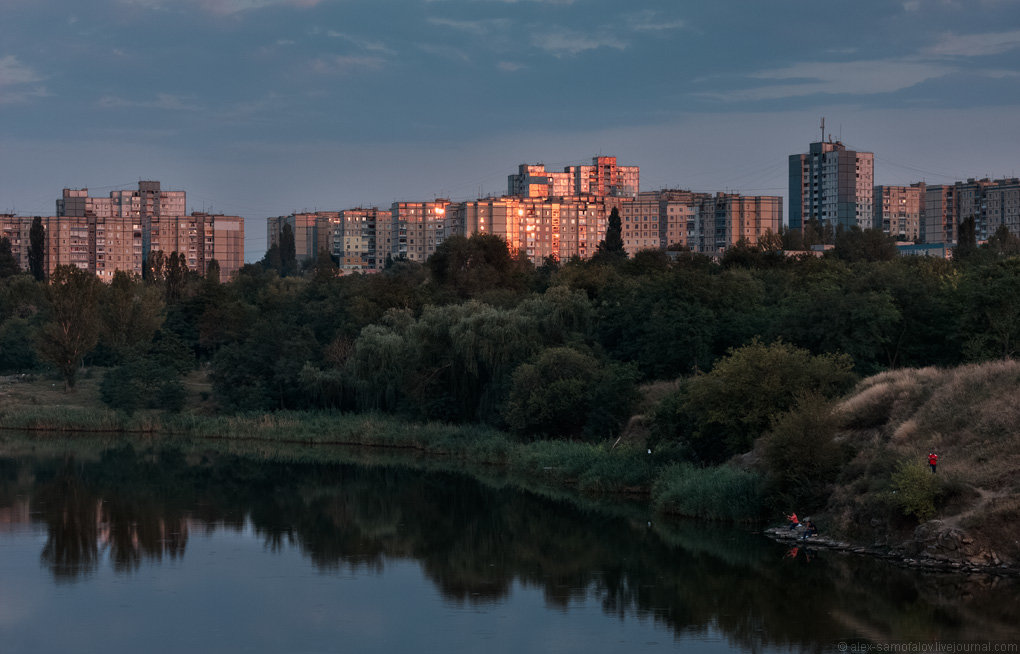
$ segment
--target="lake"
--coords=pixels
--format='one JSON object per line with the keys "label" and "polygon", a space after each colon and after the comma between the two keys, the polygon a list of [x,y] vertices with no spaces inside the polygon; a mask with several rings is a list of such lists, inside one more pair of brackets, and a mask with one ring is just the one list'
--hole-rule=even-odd
{"label": "lake", "polygon": [[492,471],[469,475],[411,460],[347,461],[343,453],[287,454],[224,453],[207,444],[173,448],[140,441],[33,447],[0,440],[0,652],[474,652],[841,651],[841,645],[1020,640],[1020,587],[1014,579],[921,572],[862,557],[779,545],[748,528],[663,519],[635,503],[575,495],[507,479]]}

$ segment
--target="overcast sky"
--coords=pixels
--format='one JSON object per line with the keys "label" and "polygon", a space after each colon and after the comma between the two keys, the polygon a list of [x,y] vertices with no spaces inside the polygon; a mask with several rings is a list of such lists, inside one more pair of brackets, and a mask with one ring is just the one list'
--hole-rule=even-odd
{"label": "overcast sky", "polygon": [[820,117],[834,137],[876,155],[876,183],[944,182],[969,177],[1018,175],[1020,161],[1020,0],[633,0],[0,0],[0,212],[52,215],[62,187],[88,187],[95,196],[151,178],[188,192],[189,211],[205,209],[247,218],[247,259],[259,259],[265,248],[264,217],[309,209],[338,209],[444,197],[458,200],[506,191],[506,176],[523,162],[543,162],[556,169],[602,154],[616,155],[620,163],[641,165],[642,189],[670,187],[786,195],[787,158],[820,137]]}

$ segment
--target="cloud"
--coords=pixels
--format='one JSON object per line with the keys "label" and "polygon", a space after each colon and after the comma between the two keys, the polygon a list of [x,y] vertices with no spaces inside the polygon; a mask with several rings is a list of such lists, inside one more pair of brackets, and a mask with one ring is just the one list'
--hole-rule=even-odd
{"label": "cloud", "polygon": [[[190,4],[210,13],[218,15],[229,15],[246,11],[276,6],[288,6],[298,8],[311,8],[320,4],[323,0],[184,0],[185,3]],[[123,4],[136,5],[158,10],[168,10],[180,4],[180,0],[173,2],[169,0],[120,0]]]}
{"label": "cloud", "polygon": [[135,100],[114,96],[105,96],[99,99],[97,105],[102,108],[114,109],[123,108],[140,108],[173,111],[202,111],[203,107],[181,96],[171,94],[159,93],[154,100]]}
{"label": "cloud", "polygon": [[508,19],[457,20],[453,19],[431,17],[426,20],[430,24],[472,34],[476,36],[482,36],[497,30],[505,30],[513,23]]}
{"label": "cloud", "polygon": [[1012,30],[1014,31],[959,35],[950,33],[944,34],[936,44],[924,50],[926,54],[951,57],[971,57],[1001,54],[1015,49],[1020,48],[1020,30]]}
{"label": "cloud", "polygon": [[635,14],[626,19],[628,27],[634,31],[657,32],[679,29],[685,27],[684,21],[677,19],[663,19],[658,12],[647,10]]}
{"label": "cloud", "polygon": [[567,30],[549,31],[532,36],[532,45],[558,57],[566,55],[573,56],[589,50],[593,50],[606,47],[625,51],[627,44],[613,35],[589,35]]}
{"label": "cloud", "polygon": [[501,61],[497,63],[497,68],[502,71],[507,72],[515,72],[526,67],[522,64],[514,62],[505,61]]}
{"label": "cloud", "polygon": [[865,95],[891,93],[915,86],[927,80],[944,76],[955,71],[954,67],[933,63],[909,60],[873,60],[846,62],[811,62],[758,72],[750,75],[753,79],[786,83],[756,86],[732,91],[699,93],[703,97],[728,101],[746,101],[778,99],[821,94],[838,94]]}
{"label": "cloud", "polygon": [[34,69],[21,63],[15,55],[8,55],[0,58],[0,104],[11,104],[23,102],[32,98],[49,96],[49,94],[43,86],[36,84],[44,79]]}
{"label": "cloud", "polygon": [[364,50],[389,55],[396,54],[395,51],[382,42],[369,39],[333,30],[327,30],[326,35],[331,38],[337,38],[342,39]]}
{"label": "cloud", "polygon": [[381,69],[385,63],[384,58],[373,56],[345,55],[327,55],[314,59],[311,63],[311,67],[314,72],[325,74],[337,74],[346,75],[364,71],[372,71]]}

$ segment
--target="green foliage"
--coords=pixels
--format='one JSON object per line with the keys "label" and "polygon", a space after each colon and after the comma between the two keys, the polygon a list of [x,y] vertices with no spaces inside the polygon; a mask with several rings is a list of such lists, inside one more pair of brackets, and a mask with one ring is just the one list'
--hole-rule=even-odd
{"label": "green foliage", "polygon": [[802,398],[792,410],[779,418],[773,428],[763,440],[764,460],[767,472],[767,491],[772,508],[796,507],[798,511],[814,511],[824,507],[845,460],[852,455],[834,439],[840,424],[829,402],[819,396],[809,395]]}
{"label": "green foliage", "polygon": [[960,332],[965,359],[971,361],[979,361],[997,358],[1010,358],[1020,352],[1020,259],[1012,258],[966,268],[959,283]]}
{"label": "green foliage", "polygon": [[928,466],[923,463],[915,461],[904,461],[898,467],[892,478],[893,492],[895,496],[895,503],[905,515],[914,517],[920,522],[924,522],[934,517],[936,510],[936,504],[940,496],[940,489],[936,475],[931,473]]}
{"label": "green foliage", "polygon": [[12,247],[10,241],[5,235],[0,238],[0,279],[12,276],[20,273],[21,271],[19,264],[12,252]]}
{"label": "green foliage", "polygon": [[34,217],[30,227],[28,255],[29,270],[34,278],[38,281],[43,281],[45,278],[45,230],[40,217]]}
{"label": "green foliage", "polygon": [[699,468],[689,464],[675,464],[665,469],[657,478],[652,489],[652,500],[657,510],[667,513],[713,520],[744,521],[755,521],[762,517],[764,509],[763,481],[758,475],[726,466],[707,468]]}
{"label": "green foliage", "polygon": [[608,263],[613,264],[627,259],[627,255],[622,238],[622,223],[618,208],[614,206],[608,218],[605,238],[598,245],[592,261],[597,264]]}
{"label": "green foliage", "polygon": [[833,257],[849,262],[868,261],[866,262],[892,261],[899,256],[894,239],[879,229],[870,228],[862,230],[860,227],[854,226],[849,229],[840,229],[836,232],[834,246],[831,252]]}
{"label": "green foliage", "polygon": [[506,242],[502,237],[490,234],[477,234],[467,238],[460,236],[452,236],[444,240],[426,262],[426,267],[435,283],[451,291],[455,296],[463,299],[479,296],[495,289],[506,289],[518,293],[526,287],[528,274],[533,270],[529,261],[512,257]]}
{"label": "green foliage", "polygon": [[117,271],[109,286],[103,289],[100,298],[101,338],[102,344],[113,353],[116,361],[124,361],[148,348],[153,336],[165,319],[163,298],[153,286],[144,284],[123,271]]}
{"label": "green foliage", "polygon": [[130,414],[139,409],[160,409],[176,412],[184,407],[186,392],[177,371],[153,359],[135,359],[109,370],[104,376],[100,386],[100,398],[108,406]]}
{"label": "green foliage", "polygon": [[0,372],[24,372],[36,368],[39,363],[33,346],[35,339],[35,329],[29,320],[22,318],[10,318],[0,324]]}
{"label": "green foliage", "polygon": [[676,430],[671,434],[659,434],[686,442],[700,461],[720,463],[733,455],[750,450],[755,440],[769,430],[778,416],[792,408],[803,394],[813,392],[825,397],[833,397],[849,389],[855,381],[851,361],[844,355],[813,356],[807,351],[779,341],[768,346],[756,340],[749,345],[732,350],[726,358],[720,360],[710,373],[692,378],[685,382],[677,393],[681,397],[665,400],[674,410],[672,417],[661,411],[656,415]]}
{"label": "green foliage", "polygon": [[84,358],[97,344],[100,331],[99,298],[102,284],[93,274],[72,266],[58,266],[54,272],[46,292],[50,303],[51,318],[42,328],[37,341],[37,350],[40,357],[60,372],[68,388],[74,387],[78,369]]}
{"label": "green foliage", "polygon": [[601,364],[594,356],[569,348],[557,347],[544,350],[528,363],[522,365],[515,369],[504,416],[511,430],[520,435],[570,439],[585,435],[599,440],[616,434],[630,415],[636,399],[636,374],[625,367]]}

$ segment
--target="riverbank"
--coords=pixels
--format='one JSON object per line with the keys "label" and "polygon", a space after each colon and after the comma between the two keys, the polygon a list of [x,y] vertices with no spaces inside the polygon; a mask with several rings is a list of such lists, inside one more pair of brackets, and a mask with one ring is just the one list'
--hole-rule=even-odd
{"label": "riverbank", "polygon": [[518,441],[504,432],[486,427],[412,422],[380,414],[346,414],[335,412],[296,412],[258,413],[229,416],[140,412],[130,415],[95,406],[84,406],[91,388],[86,384],[74,394],[67,394],[67,405],[5,405],[0,411],[0,429],[12,432],[73,435],[112,433],[173,442],[182,439],[201,439],[223,443],[246,443],[253,448],[270,448],[281,445],[361,447],[399,451],[416,456],[440,457],[471,465],[497,467],[521,477],[594,495],[615,495],[641,497],[662,514],[736,522],[753,523],[761,519],[763,503],[762,485],[757,474],[729,468],[704,470],[680,463],[678,453],[665,448],[650,452],[643,445],[629,442],[597,444],[573,441]]}

